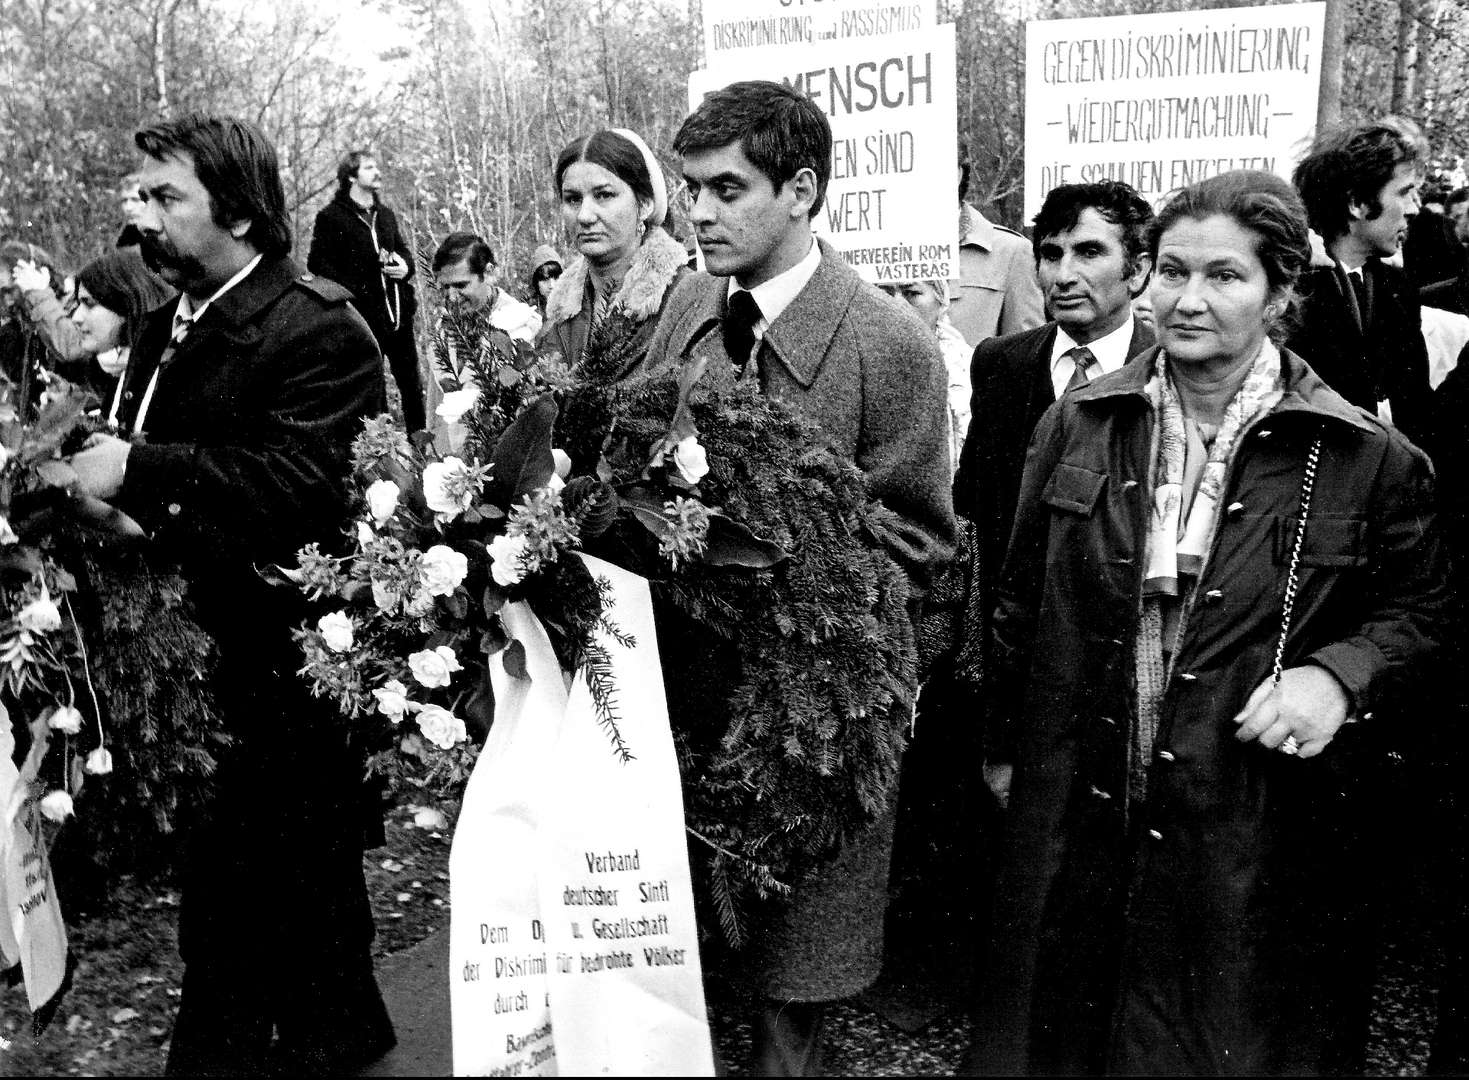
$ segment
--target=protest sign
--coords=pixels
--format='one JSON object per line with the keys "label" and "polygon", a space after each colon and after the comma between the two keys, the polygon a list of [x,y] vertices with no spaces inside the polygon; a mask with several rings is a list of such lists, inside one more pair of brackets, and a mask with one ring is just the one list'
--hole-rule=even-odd
{"label": "protest sign", "polygon": [[834,137],[830,182],[825,203],[814,222],[815,231],[838,249],[865,280],[877,283],[957,277],[957,91],[954,26],[945,25],[876,39],[854,38],[824,41],[814,45],[772,47],[739,54],[736,64],[696,71],[690,77],[690,107],[695,109],[706,94],[741,79],[770,79],[804,92],[829,117]]}
{"label": "protest sign", "polygon": [[1315,127],[1325,4],[1311,3],[1187,12],[1028,22],[1026,38],[1025,216],[1035,215],[1048,192],[1060,184],[1115,179],[1127,183],[1155,202],[1180,187],[1232,169],[1261,169],[1287,178]]}
{"label": "protest sign", "polygon": [[527,679],[511,676],[500,662],[492,667],[496,707],[490,735],[466,790],[451,853],[450,981],[455,1075],[713,1075],[677,760],[666,708],[648,581],[602,561],[582,555],[594,577],[610,582],[619,640],[603,632],[599,639],[611,657],[617,727],[632,757],[625,761],[615,754],[584,678],[567,684],[544,629],[524,601],[508,605],[501,614],[507,630],[525,649]]}
{"label": "protest sign", "polygon": [[705,0],[702,6],[705,66],[715,68],[728,57],[746,50],[786,45],[807,44],[843,38],[884,36],[934,26],[937,0],[744,0]]}

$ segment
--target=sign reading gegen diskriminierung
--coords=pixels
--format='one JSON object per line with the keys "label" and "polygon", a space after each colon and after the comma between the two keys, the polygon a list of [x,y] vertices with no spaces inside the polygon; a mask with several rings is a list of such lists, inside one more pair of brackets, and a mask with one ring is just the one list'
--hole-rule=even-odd
{"label": "sign reading gegen diskriminierung", "polygon": [[1234,168],[1261,169],[1287,177],[1315,126],[1325,3],[1308,3],[1145,15],[1028,22],[1026,52],[1025,201],[1027,218],[1036,213],[1049,190],[1061,184],[1114,179],[1128,183],[1154,202],[1185,185]]}

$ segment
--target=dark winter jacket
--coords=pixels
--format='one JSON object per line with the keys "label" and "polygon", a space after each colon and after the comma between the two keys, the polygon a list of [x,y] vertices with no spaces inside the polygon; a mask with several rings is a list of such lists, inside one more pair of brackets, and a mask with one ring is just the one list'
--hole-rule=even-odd
{"label": "dark winter jacket", "polygon": [[[1156,1073],[1283,1074],[1321,1070],[1337,1050],[1332,999],[1360,958],[1362,877],[1373,869],[1357,862],[1361,775],[1352,744],[1375,732],[1374,713],[1435,649],[1442,631],[1445,566],[1434,517],[1431,471],[1426,458],[1395,431],[1343,400],[1296,357],[1283,351],[1286,396],[1241,437],[1219,504],[1221,517],[1208,561],[1188,600],[1161,708],[1145,804],[1124,812],[1145,535],[1151,506],[1152,406],[1144,388],[1156,361],[1156,348],[1056,403],[1038,427],[1026,466],[996,620],[996,639],[1022,705],[1006,862],[999,884],[988,990],[976,1031],[986,1071]],[[1233,718],[1271,671],[1308,449],[1318,434],[1323,442],[1284,665],[1320,664],[1340,680],[1361,723],[1346,727],[1321,756],[1307,762],[1236,739]]]}
{"label": "dark winter jacket", "polygon": [[1376,413],[1379,398],[1390,401],[1392,424],[1420,446],[1426,438],[1432,405],[1427,349],[1422,333],[1419,294],[1402,270],[1372,258],[1362,267],[1369,299],[1361,324],[1342,273],[1334,266],[1313,268],[1301,281],[1302,315],[1299,328],[1289,337],[1288,345],[1336,392],[1353,404]]}
{"label": "dark winter jacket", "polygon": [[[340,193],[317,214],[306,269],[345,287],[381,346],[395,329],[412,326],[416,305],[412,281],[416,272],[415,256],[402,235],[394,212],[379,201],[367,212],[355,204],[346,193]],[[383,276],[379,254],[380,248],[400,255],[409,267],[408,277],[399,282]]]}

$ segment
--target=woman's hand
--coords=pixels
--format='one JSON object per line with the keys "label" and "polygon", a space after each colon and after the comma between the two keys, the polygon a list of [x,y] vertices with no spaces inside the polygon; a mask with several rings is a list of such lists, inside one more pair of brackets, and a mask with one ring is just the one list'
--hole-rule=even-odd
{"label": "woman's hand", "polygon": [[1254,740],[1269,749],[1278,749],[1288,736],[1294,738],[1301,758],[1314,757],[1323,751],[1346,720],[1351,703],[1342,685],[1327,669],[1313,664],[1284,670],[1278,685],[1268,678],[1258,686],[1234,721],[1240,728],[1236,737],[1243,742]]}

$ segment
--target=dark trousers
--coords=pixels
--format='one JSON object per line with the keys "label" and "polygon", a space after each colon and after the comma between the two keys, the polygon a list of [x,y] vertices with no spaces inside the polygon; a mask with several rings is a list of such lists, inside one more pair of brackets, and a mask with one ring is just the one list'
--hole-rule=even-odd
{"label": "dark trousers", "polygon": [[387,332],[378,340],[398,388],[401,399],[404,423],[409,433],[426,429],[426,410],[424,388],[412,326],[410,319],[405,326]]}
{"label": "dark trousers", "polygon": [[[248,766],[221,769],[215,814],[190,840],[180,916],[180,951],[186,964],[182,995],[166,1068],[167,1075],[320,1075],[352,1072],[385,1053],[396,1039],[373,973],[370,949],[374,931],[362,865],[362,821],[350,786],[357,778],[345,769],[338,778],[329,764],[319,767],[320,785],[312,791],[297,772]],[[300,782],[270,784],[271,776]]]}

